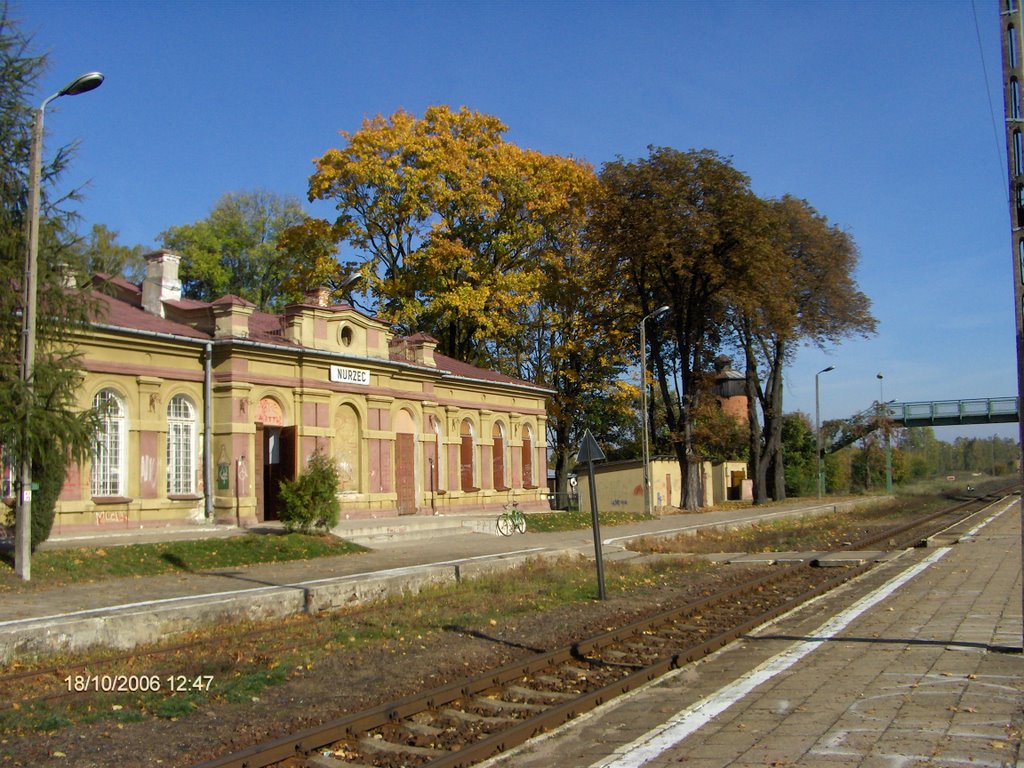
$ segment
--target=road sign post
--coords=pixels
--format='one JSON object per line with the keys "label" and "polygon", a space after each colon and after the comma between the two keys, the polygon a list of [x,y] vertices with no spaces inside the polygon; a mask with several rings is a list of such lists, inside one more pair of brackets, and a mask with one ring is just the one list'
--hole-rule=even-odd
{"label": "road sign post", "polygon": [[605,587],[602,550],[594,470],[594,461],[605,460],[605,455],[597,443],[589,429],[587,429],[584,434],[577,457],[577,464],[587,463],[588,467],[588,483],[592,520],[598,588],[598,598],[603,601],[607,599]]}

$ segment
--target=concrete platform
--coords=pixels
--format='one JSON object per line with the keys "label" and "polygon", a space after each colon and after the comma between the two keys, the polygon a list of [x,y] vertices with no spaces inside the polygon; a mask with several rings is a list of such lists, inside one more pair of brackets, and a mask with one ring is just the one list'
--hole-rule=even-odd
{"label": "concrete platform", "polygon": [[884,562],[864,576],[763,627],[700,662],[685,667],[623,699],[619,699],[502,758],[483,764],[492,768],[624,768],[686,766],[701,768],[761,768],[765,766],[806,766],[810,768],[936,768],[1022,766],[1021,729],[1024,724],[1024,663],[1021,616],[1021,537],[1019,500],[1014,499],[989,510],[987,519],[952,548],[906,550],[900,558]]}
{"label": "concrete platform", "polygon": [[820,567],[858,566],[871,562],[878,562],[887,557],[889,553],[882,551],[845,551],[834,553],[824,554],[814,559],[816,564]]}

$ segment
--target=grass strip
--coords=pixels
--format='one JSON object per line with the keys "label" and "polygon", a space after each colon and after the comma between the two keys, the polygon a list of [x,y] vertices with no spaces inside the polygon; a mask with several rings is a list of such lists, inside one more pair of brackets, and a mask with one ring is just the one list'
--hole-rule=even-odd
{"label": "grass strip", "polygon": [[213,569],[345,555],[367,551],[361,546],[326,535],[249,533],[225,538],[68,549],[51,549],[35,552],[32,562],[32,581],[27,584],[15,576],[9,556],[0,557],[0,591],[50,587],[120,577],[140,577],[183,572],[199,572]]}
{"label": "grass strip", "polygon": [[670,537],[645,537],[628,542],[627,549],[647,553],[677,553],[704,554],[726,552],[762,553],[769,552],[827,550],[847,545],[865,536],[872,530],[897,524],[911,516],[920,516],[948,505],[947,499],[901,497],[896,502],[863,505],[839,512],[750,523],[740,528],[730,530],[714,528],[703,529]]}

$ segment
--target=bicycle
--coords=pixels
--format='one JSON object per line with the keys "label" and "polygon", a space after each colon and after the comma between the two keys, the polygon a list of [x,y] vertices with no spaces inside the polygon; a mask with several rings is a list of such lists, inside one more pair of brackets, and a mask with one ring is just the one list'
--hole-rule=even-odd
{"label": "bicycle", "polygon": [[501,535],[510,536],[515,532],[526,533],[526,520],[524,515],[519,508],[518,502],[514,501],[509,504],[505,505],[504,510],[497,518],[496,523],[497,530]]}

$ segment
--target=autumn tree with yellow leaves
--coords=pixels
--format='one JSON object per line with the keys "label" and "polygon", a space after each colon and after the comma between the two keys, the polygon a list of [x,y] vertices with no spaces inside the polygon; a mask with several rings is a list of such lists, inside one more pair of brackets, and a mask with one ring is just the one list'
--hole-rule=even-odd
{"label": "autumn tree with yellow leaves", "polygon": [[[517,334],[527,307],[536,301],[539,276],[536,253],[541,229],[539,216],[551,206],[542,179],[548,157],[503,141],[505,126],[499,119],[462,108],[456,112],[444,106],[429,108],[421,120],[402,110],[387,118],[379,116],[365,121],[359,132],[341,132],[346,146],[329,150],[318,160],[309,184],[309,200],[332,200],[339,214],[334,222],[312,219],[286,239],[288,243],[325,243],[329,237],[352,247],[363,260],[358,265],[365,290],[375,299],[377,314],[403,331],[426,331],[438,338],[440,352],[474,363],[494,363],[493,341]],[[314,281],[336,269],[334,255],[319,247],[312,256],[295,249],[294,272],[300,280]]]}
{"label": "autumn tree with yellow leaves", "polygon": [[[521,148],[503,139],[507,128],[499,119],[463,108],[436,106],[419,119],[404,110],[366,120],[359,131],[341,133],[345,144],[318,157],[309,184],[309,200],[332,201],[338,214],[334,220],[310,219],[281,237],[295,286],[340,284],[350,270],[358,269],[379,316],[403,332],[425,331],[437,338],[441,354],[505,371],[553,389],[548,427],[563,489],[580,428],[590,409],[629,411],[631,392],[618,379],[627,363],[616,276],[584,245],[583,232],[599,186],[592,168],[584,162]],[[336,249],[343,244],[358,254],[356,262],[339,263]]]}

